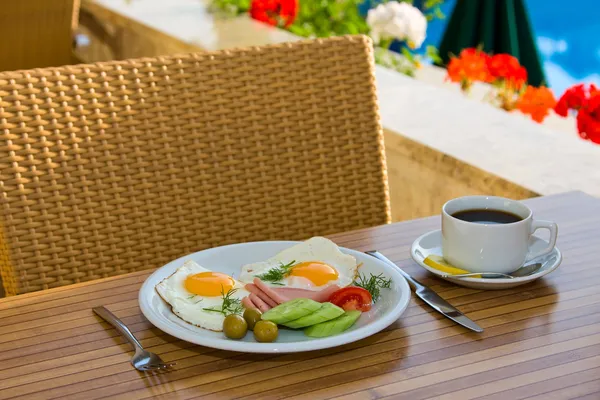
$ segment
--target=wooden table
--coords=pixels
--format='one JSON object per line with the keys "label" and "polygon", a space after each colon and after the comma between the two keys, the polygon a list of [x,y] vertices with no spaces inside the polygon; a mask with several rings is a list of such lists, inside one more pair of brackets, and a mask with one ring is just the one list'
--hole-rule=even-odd
{"label": "wooden table", "polygon": [[[416,237],[439,226],[439,217],[412,221],[331,236],[338,244],[361,250],[378,249],[463,311],[486,330],[482,335],[468,332],[414,299],[402,318],[384,331],[362,341],[324,351],[286,355],[252,355],[209,349],[177,340],[152,327],[141,314],[137,304],[138,289],[150,271],[0,300],[0,398],[52,399],[92,399],[104,397],[130,399],[154,397],[183,399],[194,398],[332,398],[367,399],[390,396],[414,400],[427,398],[464,400],[477,398],[508,400],[527,398],[544,399],[600,399],[600,201],[579,192],[528,200],[538,218],[555,220],[560,226],[558,245],[564,254],[563,265],[551,275],[527,286],[504,291],[481,291],[457,287],[432,277],[409,259],[409,247]],[[174,372],[149,375],[137,372],[130,366],[131,347],[112,329],[93,314],[91,307],[104,304],[129,325],[145,347],[159,354],[167,361],[178,361]]]}

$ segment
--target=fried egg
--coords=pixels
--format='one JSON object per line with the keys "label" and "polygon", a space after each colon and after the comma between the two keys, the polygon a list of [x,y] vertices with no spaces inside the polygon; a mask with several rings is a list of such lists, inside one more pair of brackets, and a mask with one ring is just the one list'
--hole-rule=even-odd
{"label": "fried egg", "polygon": [[[244,265],[240,275],[240,282],[251,283],[255,277],[259,277],[264,282],[274,287],[286,287],[319,291],[331,285],[336,284],[342,287],[350,285],[354,279],[358,266],[354,256],[342,253],[336,244],[330,240],[322,237],[314,237],[304,242],[300,243],[282,251],[268,260],[260,262]],[[286,277],[274,283],[264,277],[269,271],[288,265]]]}
{"label": "fried egg", "polygon": [[242,284],[229,275],[211,271],[190,260],[188,260],[171,275],[160,282],[156,287],[158,294],[171,306],[173,313],[183,320],[191,324],[214,331],[222,331],[225,314],[214,310],[222,310],[223,304],[223,293],[229,293],[229,297],[236,302],[249,294],[244,288]]}

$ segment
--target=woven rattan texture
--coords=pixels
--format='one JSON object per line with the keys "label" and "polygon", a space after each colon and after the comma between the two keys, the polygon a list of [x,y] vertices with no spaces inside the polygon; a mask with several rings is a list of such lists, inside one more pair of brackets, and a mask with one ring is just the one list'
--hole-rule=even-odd
{"label": "woven rattan texture", "polygon": [[388,223],[390,217],[382,133],[376,102],[371,43],[365,36],[353,36],[226,51],[24,71],[0,74],[0,185],[4,231],[10,255],[0,254],[3,276],[14,274],[16,280],[4,279],[7,294],[22,293],[160,266],[181,255],[214,246],[237,242],[274,239],[296,239]]}

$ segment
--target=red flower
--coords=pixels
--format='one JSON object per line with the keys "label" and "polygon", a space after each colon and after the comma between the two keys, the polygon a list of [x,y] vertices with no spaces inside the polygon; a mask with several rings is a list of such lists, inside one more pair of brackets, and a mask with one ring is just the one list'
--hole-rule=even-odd
{"label": "red flower", "polygon": [[497,54],[490,58],[488,64],[488,68],[491,74],[494,78],[503,79],[507,86],[517,90],[523,86],[527,80],[527,72],[525,68],[521,66],[517,58],[508,54]]}
{"label": "red flower", "polygon": [[459,82],[464,91],[468,89],[474,81],[490,82],[492,78],[487,67],[489,55],[474,48],[469,48],[462,51],[459,57],[452,57],[447,67],[447,78],[453,82]]}
{"label": "red flower", "polygon": [[480,58],[484,61],[486,62],[486,68],[490,58],[490,56],[486,53],[476,48],[466,48],[468,49],[463,49],[460,54],[461,59],[462,58]]}
{"label": "red flower", "polygon": [[587,89],[584,83],[573,86],[565,91],[554,108],[556,113],[564,117],[568,115],[569,110],[577,110],[577,127],[579,135],[584,139],[600,144],[600,90],[591,83]]}
{"label": "red flower", "polygon": [[533,120],[539,123],[543,122],[543,121],[548,114],[550,109],[554,108],[556,101],[551,91],[545,87],[536,88],[528,85],[523,94],[519,99],[516,106],[522,113],[530,115]]}
{"label": "red flower", "polygon": [[521,67],[519,62],[517,58],[508,54],[497,54],[490,58],[489,61],[488,67],[493,76],[498,77],[505,77],[516,70]]}
{"label": "red flower", "polygon": [[512,87],[516,90],[521,89],[524,84],[526,84],[528,76],[527,71],[524,67],[520,67],[514,71],[505,78],[508,85]]}
{"label": "red flower", "polygon": [[566,117],[570,109],[578,110],[584,105],[587,100],[587,96],[584,84],[580,84],[573,86],[567,90],[565,92],[560,98],[557,103],[555,107],[555,112],[559,115]]}
{"label": "red flower", "polygon": [[585,104],[579,109],[577,117],[577,126],[579,134],[584,139],[589,140],[600,145],[600,92],[594,87],[589,90],[594,90],[591,95],[586,104]]}
{"label": "red flower", "polygon": [[284,26],[286,27],[292,24],[296,17],[298,12],[298,0],[252,0],[250,8],[250,14],[252,18],[274,26]]}
{"label": "red flower", "polygon": [[581,110],[577,115],[577,120],[576,118],[577,125],[577,129],[579,133],[580,137],[584,138],[582,139],[587,139],[587,135],[585,134],[586,128],[587,125],[590,118],[590,116],[586,114],[585,110]]}

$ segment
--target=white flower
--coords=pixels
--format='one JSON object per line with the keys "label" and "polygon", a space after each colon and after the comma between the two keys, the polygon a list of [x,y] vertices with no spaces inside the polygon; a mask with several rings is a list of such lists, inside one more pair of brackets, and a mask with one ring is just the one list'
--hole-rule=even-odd
{"label": "white flower", "polygon": [[426,37],[427,19],[419,9],[405,2],[400,3],[396,1],[393,1],[376,6],[377,7],[368,11],[367,22],[371,29],[371,36],[376,43],[382,40],[394,39],[406,41],[410,48],[417,48],[421,46]]}

